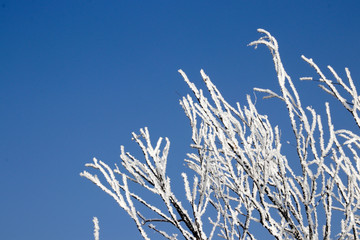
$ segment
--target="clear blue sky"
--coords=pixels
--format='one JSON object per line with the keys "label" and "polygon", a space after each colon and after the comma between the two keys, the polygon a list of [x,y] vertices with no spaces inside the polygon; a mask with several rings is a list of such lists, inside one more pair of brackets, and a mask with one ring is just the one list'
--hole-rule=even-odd
{"label": "clear blue sky", "polygon": [[[203,68],[230,102],[244,102],[246,94],[252,94],[252,87],[271,88],[278,91],[270,53],[263,47],[256,50],[245,45],[259,38],[256,28],[263,28],[269,31],[278,39],[282,58],[288,71],[303,93],[311,93],[304,98],[310,102],[319,96],[326,97],[314,84],[298,82],[298,78],[304,76],[315,76],[314,71],[299,58],[301,54],[311,57],[322,67],[330,64],[343,76],[343,67],[349,67],[355,82],[359,87],[360,71],[360,1],[302,1],[301,5],[290,1],[107,1],[94,0],[47,1],[34,0],[20,1],[0,0],[0,219],[0,239],[18,240],[23,239],[92,239],[92,216],[99,216],[102,240],[126,238],[138,239],[137,231],[131,221],[112,199],[78,174],[94,156],[109,163],[119,162],[119,147],[122,143],[128,150],[137,153],[135,143],[131,142],[131,132],[148,125],[154,139],[160,136],[168,136],[172,142],[169,163],[169,175],[179,175],[190,140],[190,126],[177,100],[189,91],[177,72],[179,68],[183,69],[192,81],[201,86],[199,70]],[[267,113],[278,103],[271,100],[265,103],[258,99],[262,113]],[[282,124],[281,120],[276,119],[278,108],[273,108],[274,124]],[[317,104],[317,100],[312,105],[323,107],[322,103]],[[339,123],[344,116],[340,114]]]}

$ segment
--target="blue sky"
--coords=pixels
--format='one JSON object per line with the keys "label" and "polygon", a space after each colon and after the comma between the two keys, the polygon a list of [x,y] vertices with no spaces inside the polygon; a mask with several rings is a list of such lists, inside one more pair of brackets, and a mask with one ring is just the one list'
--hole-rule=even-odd
{"label": "blue sky", "polygon": [[[94,156],[111,164],[119,161],[120,145],[125,145],[126,149],[138,153],[129,133],[147,125],[154,139],[163,136],[170,137],[171,143],[169,166],[169,175],[175,175],[177,179],[190,143],[191,129],[178,101],[181,96],[190,92],[177,72],[181,67],[198,87],[202,84],[199,72],[202,67],[230,102],[244,103],[246,93],[251,95],[253,86],[278,90],[271,57],[267,49],[247,47],[248,43],[259,38],[256,28],[263,28],[269,31],[278,39],[281,55],[288,72],[293,78],[307,103],[323,109],[323,99],[330,100],[313,84],[299,82],[298,77],[315,75],[314,71],[299,58],[301,54],[313,58],[322,68],[331,65],[343,76],[343,68],[348,66],[357,85],[360,74],[359,66],[360,60],[360,3],[356,1],[303,1],[297,4],[293,1],[100,1],[96,0],[50,1],[31,0],[21,1],[0,0],[0,190],[0,239],[92,239],[92,216],[99,216],[101,231],[101,239],[115,239],[120,236],[138,236],[134,225],[112,199],[78,174]],[[257,107],[273,118],[273,123],[286,126],[275,100],[261,101],[259,96]],[[353,123],[340,113],[334,118],[343,127]]]}

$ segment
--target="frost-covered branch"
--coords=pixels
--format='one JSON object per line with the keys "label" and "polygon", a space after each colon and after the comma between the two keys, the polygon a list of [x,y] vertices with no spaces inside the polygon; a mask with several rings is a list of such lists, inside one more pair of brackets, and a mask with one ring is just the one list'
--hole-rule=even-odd
{"label": "frost-covered branch", "polygon": [[[85,171],[80,174],[87,178],[112,197],[134,221],[143,238],[149,239],[147,232],[153,230],[165,239],[215,239],[219,237],[225,239],[249,239],[264,238],[255,231],[261,226],[274,239],[357,239],[360,232],[360,159],[359,155],[360,138],[357,132],[335,127],[332,118],[330,104],[325,103],[323,117],[312,107],[304,107],[294,82],[286,71],[281,59],[277,40],[268,32],[260,28],[259,31],[264,36],[248,45],[253,46],[265,45],[272,55],[280,91],[258,88],[253,90],[267,94],[264,98],[277,98],[287,112],[296,144],[296,156],[286,156],[283,149],[280,126],[272,126],[267,115],[260,114],[249,95],[246,104],[241,106],[238,102],[234,108],[225,99],[202,69],[201,76],[207,88],[207,93],[195,86],[181,69],[179,72],[193,93],[182,98],[180,103],[190,121],[192,132],[192,150],[185,161],[191,172],[184,170],[182,174],[185,192],[184,203],[180,201],[171,187],[170,179],[166,171],[170,141],[166,138],[162,148],[162,137],[153,145],[147,128],[141,129],[139,135],[133,133],[133,139],[143,152],[143,159],[139,160],[121,147],[121,168],[116,165],[114,170],[101,161],[96,160],[86,165],[102,173],[102,181],[95,175]],[[331,67],[328,67],[337,82],[329,81],[312,60],[303,57],[316,71],[320,76],[321,88],[339,100],[360,128],[360,121],[358,114],[360,102],[356,88],[348,70],[345,71],[350,85],[345,84]],[[345,98],[339,87],[351,97]],[[149,193],[136,192],[139,187]],[[156,201],[148,200],[151,195],[156,196]]]}
{"label": "frost-covered branch", "polygon": [[[100,171],[104,177],[109,186],[105,186],[99,179],[97,175],[93,175],[86,171],[82,172],[80,175],[86,177],[115,199],[119,206],[125,210],[134,221],[144,239],[148,239],[144,226],[147,222],[150,228],[154,228],[154,224],[149,224],[156,221],[144,219],[144,213],[141,213],[143,208],[137,208],[135,204],[140,204],[152,212],[162,221],[170,224],[178,230],[187,239],[198,239],[201,233],[192,220],[190,216],[177,199],[171,190],[170,184],[170,180],[166,175],[166,168],[167,160],[170,144],[169,139],[165,139],[166,143],[161,152],[162,137],[159,139],[155,147],[152,146],[148,129],[140,129],[140,135],[133,134],[133,138],[137,143],[143,152],[145,158],[145,162],[140,161],[130,154],[125,151],[122,145],[121,152],[122,165],[127,172],[121,171],[118,166],[113,170],[106,164],[94,158],[94,162],[85,165],[91,167]],[[164,203],[161,209],[145,200],[139,195],[131,191],[129,188],[128,180],[139,185],[150,192],[159,196]],[[121,182],[116,179],[115,174],[120,175]],[[144,143],[141,138],[145,139]]]}
{"label": "frost-covered branch", "polygon": [[94,240],[99,240],[99,230],[100,230],[99,226],[99,222],[97,217],[95,217],[93,218],[94,228]]}
{"label": "frost-covered branch", "polygon": [[[309,59],[302,55],[302,59],[307,62],[310,66],[314,68],[320,78],[318,81],[325,84],[319,84],[319,87],[334,97],[352,114],[355,121],[358,127],[360,128],[360,119],[358,113],[360,110],[360,99],[356,89],[355,85],[348,68],[345,68],[346,76],[349,82],[349,86],[345,84],[343,80],[339,76],[334,69],[329,65],[328,68],[333,76],[336,80],[336,82],[329,80],[316,64],[314,62],[311,58]],[[350,99],[345,98],[338,90],[343,90],[349,95]],[[313,80],[313,77],[304,77],[300,80]],[[342,89],[338,89],[337,86],[341,86]]]}

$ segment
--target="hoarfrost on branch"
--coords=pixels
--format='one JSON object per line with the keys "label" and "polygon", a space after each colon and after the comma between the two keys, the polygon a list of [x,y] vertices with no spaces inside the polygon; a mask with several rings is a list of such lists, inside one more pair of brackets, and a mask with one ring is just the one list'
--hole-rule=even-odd
{"label": "hoarfrost on branch", "polygon": [[[121,167],[110,168],[107,164],[94,158],[93,162],[85,165],[100,171],[106,181],[106,184],[95,175],[85,171],[80,174],[87,178],[112,197],[125,210],[135,223],[142,237],[149,240],[148,231],[154,231],[165,239],[189,239],[200,240],[221,238],[226,239],[252,239],[261,238],[255,230],[262,226],[274,239],[359,239],[360,231],[360,188],[360,160],[359,156],[360,138],[356,133],[346,129],[336,129],[331,118],[330,104],[325,103],[326,116],[321,116],[311,107],[303,107],[300,97],[291,78],[285,70],[281,60],[276,39],[267,31],[258,29],[264,36],[248,45],[253,46],[264,45],[271,51],[280,89],[279,94],[269,89],[254,88],[255,91],[267,94],[264,98],[278,98],[285,104],[296,143],[297,159],[288,159],[282,152],[279,126],[271,126],[268,116],[259,114],[252,100],[247,95],[247,105],[241,107],[238,102],[234,108],[227,102],[202,69],[201,75],[211,96],[211,101],[191,82],[183,71],[178,70],[193,93],[182,98],[180,103],[190,121],[194,153],[190,153],[185,161],[194,174],[182,173],[187,203],[182,204],[171,188],[170,179],[166,172],[167,160],[170,142],[166,137],[164,147],[162,137],[153,145],[147,128],[141,129],[139,135],[133,133],[133,138],[143,152],[144,159],[139,160],[121,147]],[[360,107],[360,100],[349,70],[345,69],[348,83],[344,82],[332,67],[328,67],[334,80],[329,80],[312,59],[301,56],[314,69],[320,78],[316,80],[310,77],[301,78],[301,80],[319,81],[321,89],[334,97],[351,113],[356,125],[360,128],[360,119],[358,115]],[[161,205],[143,198],[140,194],[130,190],[129,182],[147,190],[161,199]],[[300,171],[295,171],[293,166],[299,166]]]}

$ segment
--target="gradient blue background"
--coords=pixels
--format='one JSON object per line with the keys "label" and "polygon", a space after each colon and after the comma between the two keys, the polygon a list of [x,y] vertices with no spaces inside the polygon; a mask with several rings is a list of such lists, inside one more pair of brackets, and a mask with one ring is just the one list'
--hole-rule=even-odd
{"label": "gradient blue background", "polygon": [[[245,45],[259,38],[256,28],[265,28],[278,39],[282,58],[287,69],[304,98],[305,103],[323,109],[323,99],[332,101],[312,83],[301,83],[298,78],[304,76],[315,76],[314,71],[299,58],[301,54],[311,57],[324,69],[329,63],[344,77],[344,67],[349,67],[355,82],[359,87],[360,71],[360,5],[359,1],[303,1],[297,5],[292,1],[103,1],[96,0],[50,1],[32,0],[24,1],[0,0],[0,239],[92,239],[92,215],[100,218],[101,239],[140,239],[135,226],[115,202],[79,174],[94,156],[111,164],[119,161],[120,144],[139,155],[129,133],[147,125],[155,141],[160,136],[170,137],[169,175],[175,175],[174,186],[183,186],[177,180],[183,166],[183,160],[191,142],[191,132],[189,124],[178,102],[178,98],[190,92],[177,71],[181,67],[198,86],[203,87],[199,71],[202,67],[232,104],[237,101],[244,103],[246,93],[253,95],[252,87],[271,88],[277,92],[276,77],[270,54],[263,46],[256,50]],[[269,113],[270,120],[287,128],[288,124],[276,100],[261,101],[259,96],[257,105],[262,113]],[[346,111],[336,110],[334,120],[341,127],[353,126],[352,122],[346,120]],[[284,139],[288,134],[284,129]]]}

